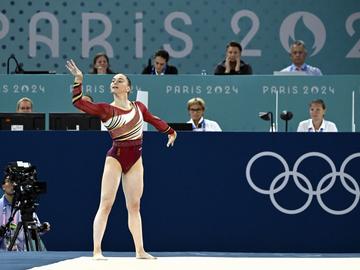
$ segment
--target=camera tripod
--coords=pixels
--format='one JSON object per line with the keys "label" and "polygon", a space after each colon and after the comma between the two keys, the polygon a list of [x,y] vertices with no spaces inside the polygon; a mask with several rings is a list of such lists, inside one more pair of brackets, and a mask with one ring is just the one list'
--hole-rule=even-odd
{"label": "camera tripod", "polygon": [[[21,217],[21,221],[19,221],[16,227],[14,234],[11,238],[9,246],[7,251],[12,251],[15,243],[18,237],[22,228],[24,235],[25,241],[26,251],[45,251],[45,248],[42,243],[39,233],[39,229],[35,220],[33,216],[34,211],[30,207],[30,209],[25,208],[20,210]],[[7,226],[9,228],[10,224],[19,208],[16,208],[9,219]]]}

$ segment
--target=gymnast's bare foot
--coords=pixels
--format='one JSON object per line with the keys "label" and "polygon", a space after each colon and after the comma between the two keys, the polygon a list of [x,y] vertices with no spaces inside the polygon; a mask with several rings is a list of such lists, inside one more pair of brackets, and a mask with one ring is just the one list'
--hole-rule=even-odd
{"label": "gymnast's bare foot", "polygon": [[136,252],[136,258],[139,259],[157,259],[157,258],[144,251],[139,251],[141,252]]}
{"label": "gymnast's bare foot", "polygon": [[101,253],[94,253],[93,256],[93,260],[107,260],[106,256],[105,258]]}

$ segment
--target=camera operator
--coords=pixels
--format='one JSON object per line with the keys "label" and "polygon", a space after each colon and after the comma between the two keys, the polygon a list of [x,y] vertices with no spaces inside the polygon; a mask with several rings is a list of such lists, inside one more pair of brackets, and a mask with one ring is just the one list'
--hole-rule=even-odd
{"label": "camera operator", "polygon": [[[17,224],[21,221],[21,217],[20,210],[16,212],[8,230],[4,227],[7,224],[12,213],[12,205],[14,197],[14,187],[8,176],[5,176],[2,182],[2,187],[4,194],[0,200],[0,247],[0,251],[7,251],[9,245],[12,237],[14,234]],[[24,233],[22,228],[15,242],[12,251],[25,251],[26,249],[25,238]],[[42,225],[34,212],[33,217],[37,225],[39,232],[42,233],[46,232],[50,230],[50,224],[45,221]]]}

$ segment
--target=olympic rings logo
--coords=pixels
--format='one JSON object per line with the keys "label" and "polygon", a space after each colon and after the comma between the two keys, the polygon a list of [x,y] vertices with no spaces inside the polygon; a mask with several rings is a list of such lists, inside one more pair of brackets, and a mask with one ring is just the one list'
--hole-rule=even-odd
{"label": "olympic rings logo", "polygon": [[[336,215],[343,215],[352,211],[358,204],[360,197],[360,189],[358,184],[354,178],[345,172],[345,169],[349,162],[354,159],[360,157],[360,153],[355,153],[347,157],[343,162],[340,168],[340,171],[336,171],[335,163],[325,154],[318,152],[311,152],[304,154],[297,159],[292,170],[290,171],[286,160],[280,155],[274,152],[266,151],[257,154],[250,159],[246,167],[246,178],[250,186],[256,191],[262,194],[269,195],[271,201],[275,208],[286,214],[297,214],[302,212],[309,207],[315,195],[318,202],[322,209],[331,214]],[[250,172],[255,161],[266,156],[274,157],[279,160],[282,164],[284,168],[284,172],[280,173],[273,179],[268,190],[258,187],[252,179]],[[305,159],[311,157],[318,157],[324,159],[330,166],[331,172],[322,177],[315,190],[307,177],[298,171],[299,166]],[[338,177],[339,177],[344,188],[350,193],[354,195],[354,200],[348,208],[341,210],[336,210],[332,209],[325,204],[322,198],[322,195],[330,190],[334,185]],[[304,193],[308,195],[306,202],[300,207],[296,209],[288,209],[280,205],[275,198],[275,194],[283,190],[288,183],[290,178],[291,175],[297,188]],[[330,183],[324,187],[325,182],[331,178]],[[348,185],[346,179],[352,183],[352,187]],[[299,177],[305,184],[305,186],[299,182]],[[283,182],[279,185],[276,184],[283,178]]]}

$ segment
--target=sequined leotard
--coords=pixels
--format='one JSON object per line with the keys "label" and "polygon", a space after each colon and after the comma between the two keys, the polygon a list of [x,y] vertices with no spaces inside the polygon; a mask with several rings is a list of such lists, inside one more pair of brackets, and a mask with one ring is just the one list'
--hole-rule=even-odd
{"label": "sequined leotard", "polygon": [[89,114],[94,115],[99,117],[107,129],[113,141],[112,148],[108,151],[107,156],[111,156],[118,160],[122,167],[123,172],[127,173],[134,164],[141,156],[141,150],[143,131],[143,121],[150,123],[152,125],[162,133],[173,134],[174,130],[164,121],[150,113],[147,109],[145,105],[137,101],[131,102],[132,108],[128,110],[124,110],[107,103],[95,103],[82,99],[82,85],[78,83],[75,83],[73,89],[73,96],[72,101],[74,106],[83,111]]}

